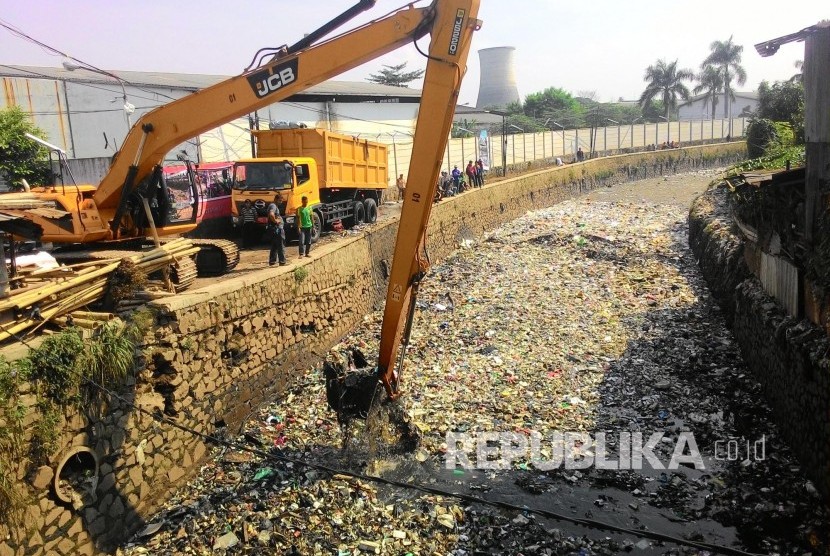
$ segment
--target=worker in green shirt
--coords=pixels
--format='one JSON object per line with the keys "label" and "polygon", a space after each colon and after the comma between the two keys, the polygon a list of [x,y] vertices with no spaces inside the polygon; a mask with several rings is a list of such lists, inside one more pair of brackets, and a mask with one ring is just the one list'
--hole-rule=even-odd
{"label": "worker in green shirt", "polygon": [[299,234],[299,257],[310,257],[311,240],[313,224],[313,213],[311,207],[308,206],[308,198],[304,195],[301,199],[302,204],[297,210],[296,220]]}

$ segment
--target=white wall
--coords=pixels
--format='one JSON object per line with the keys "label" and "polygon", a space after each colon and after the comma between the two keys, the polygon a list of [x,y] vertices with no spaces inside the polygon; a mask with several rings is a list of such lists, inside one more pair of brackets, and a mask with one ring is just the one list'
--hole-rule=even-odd
{"label": "white wall", "polygon": [[[712,106],[711,101],[705,103],[704,99],[698,99],[691,102],[680,105],[678,111],[680,120],[691,120],[710,119],[712,116]],[[753,98],[745,97],[735,94],[735,100],[731,102],[731,113],[734,119],[739,117],[745,108],[755,111],[758,106],[758,100]],[[716,118],[727,118],[726,109],[725,94],[721,94],[717,96],[716,111]]]}

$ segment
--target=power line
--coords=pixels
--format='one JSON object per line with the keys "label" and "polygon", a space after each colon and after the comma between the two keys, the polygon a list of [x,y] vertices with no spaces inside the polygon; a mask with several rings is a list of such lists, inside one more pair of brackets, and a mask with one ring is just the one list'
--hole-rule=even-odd
{"label": "power line", "polygon": [[[94,70],[108,74],[105,70],[79,59],[69,55],[64,52],[42,42],[27,34],[18,28],[0,18],[0,26],[8,30],[13,34],[38,46],[46,50],[53,55],[62,56]],[[123,79],[116,77],[126,84],[130,86],[151,94],[156,94],[172,100],[177,99],[165,94],[152,91]]]}

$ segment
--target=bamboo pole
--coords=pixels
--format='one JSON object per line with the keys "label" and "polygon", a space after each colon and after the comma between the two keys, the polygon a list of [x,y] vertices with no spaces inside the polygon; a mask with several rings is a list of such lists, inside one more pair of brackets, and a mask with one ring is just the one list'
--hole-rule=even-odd
{"label": "bamboo pole", "polygon": [[112,313],[104,312],[76,311],[71,313],[72,318],[77,318],[93,320],[98,321],[107,321],[112,320],[116,317]]}
{"label": "bamboo pole", "polygon": [[169,297],[175,294],[169,292],[159,291],[149,291],[148,290],[136,292],[133,296],[133,298],[138,299],[144,299],[151,300]]}
{"label": "bamboo pole", "polygon": [[3,329],[0,333],[0,341],[5,340],[33,326],[35,330],[50,320],[62,310],[65,312],[73,308],[85,305],[93,301],[105,291],[105,285],[90,288],[81,294],[77,294],[66,300],[64,303],[46,308],[41,310],[41,316],[42,320],[38,321],[30,318],[26,318],[16,321],[13,326]]}
{"label": "bamboo pole", "polygon": [[44,298],[53,294],[67,290],[93,279],[107,274],[117,268],[119,263],[112,263],[102,268],[78,277],[69,280],[64,283],[57,285],[49,284],[31,293],[6,300],[0,304],[0,311],[13,308],[21,309],[39,302]]}
{"label": "bamboo pole", "polygon": [[[151,229],[152,235],[156,248],[160,248],[160,241],[148,201],[146,197],[142,197],[142,201],[145,212],[145,214]],[[169,291],[173,292],[176,290],[170,277],[170,273],[169,264],[162,268],[163,277],[165,285]]]}
{"label": "bamboo pole", "polygon": [[[107,321],[85,319],[81,318],[75,318],[74,315],[71,319],[72,325],[82,328],[93,329],[103,325]],[[69,326],[70,316],[60,316],[52,319],[52,323],[62,326]]]}
{"label": "bamboo pole", "polygon": [[[16,310],[24,313],[35,305],[39,308],[40,320],[27,316],[0,328],[0,342],[24,331],[34,332],[50,321],[65,325],[68,321],[66,314],[75,311],[71,318],[78,326],[90,328],[114,318],[114,314],[78,310],[99,299],[107,291],[109,275],[119,267],[123,260],[129,260],[142,270],[149,273],[162,269],[182,257],[189,257],[199,252],[200,248],[184,237],[163,244],[159,243],[152,250],[127,257],[104,259],[73,264],[54,269],[30,272],[25,276],[43,282],[17,291],[10,297],[0,302],[0,311]],[[125,300],[118,304],[118,311],[140,307],[150,300],[174,295],[174,292],[138,292],[136,300]]]}

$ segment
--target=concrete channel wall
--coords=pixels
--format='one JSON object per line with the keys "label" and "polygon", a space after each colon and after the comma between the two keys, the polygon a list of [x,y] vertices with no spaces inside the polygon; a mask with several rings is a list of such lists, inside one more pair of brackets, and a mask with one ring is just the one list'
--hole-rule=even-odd
{"label": "concrete channel wall", "polygon": [[[22,461],[17,476],[29,499],[25,531],[0,524],[0,556],[31,554],[90,554],[108,551],[140,529],[180,485],[198,473],[200,463],[208,454],[211,445],[185,428],[207,435],[235,432],[260,404],[281,394],[302,371],[319,362],[339,339],[360,325],[365,314],[383,305],[397,228],[397,219],[373,226],[371,231],[317,248],[313,258],[294,266],[256,271],[152,304],[156,322],[147,333],[134,377],[116,399],[61,416],[62,439],[49,464],[34,469]],[[464,239],[472,239],[534,209],[546,207],[593,188],[643,178],[729,164],[745,157],[745,143],[723,144],[617,156],[531,172],[434,205],[429,230],[429,250],[433,264],[447,258]],[[90,499],[62,502],[56,494],[55,475],[70,479],[73,473],[92,485]],[[34,395],[26,396],[28,434],[37,420]],[[152,414],[166,415],[175,425],[154,420]]]}
{"label": "concrete channel wall", "polygon": [[806,320],[789,317],[783,307],[767,294],[757,276],[757,247],[743,238],[730,217],[726,189],[712,189],[698,199],[692,207],[689,217],[689,242],[713,294],[721,306],[735,338],[739,343],[745,361],[763,387],[766,399],[772,407],[776,421],[788,445],[795,451],[806,473],[825,497],[830,499],[830,358],[830,342],[827,331]]}

